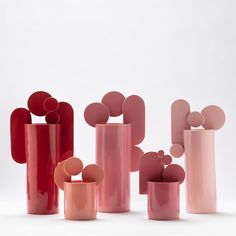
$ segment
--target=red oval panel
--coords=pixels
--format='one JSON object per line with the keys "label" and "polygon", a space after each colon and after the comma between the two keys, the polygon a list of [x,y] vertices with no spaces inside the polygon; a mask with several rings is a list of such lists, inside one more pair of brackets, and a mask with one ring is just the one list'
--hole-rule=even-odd
{"label": "red oval panel", "polygon": [[61,131],[61,162],[69,157],[72,157],[74,153],[74,112],[72,107],[69,103],[65,102],[59,102],[59,107],[58,111],[57,111],[60,117]]}
{"label": "red oval panel", "polygon": [[32,123],[31,119],[31,115],[29,111],[27,109],[23,108],[16,108],[12,113],[10,119],[10,127],[11,147],[11,151],[12,157],[16,162],[21,163],[26,163],[25,146],[25,138],[24,125],[26,124],[30,124]]}
{"label": "red oval panel", "polygon": [[136,145],[142,142],[145,136],[145,106],[144,102],[141,97],[134,95],[132,95],[125,99],[123,103],[123,120],[125,124],[129,124],[130,123],[132,127],[132,144]]}
{"label": "red oval panel", "polygon": [[149,153],[145,153],[140,162],[139,177],[139,190],[140,194],[145,194],[147,193],[147,189],[148,181],[162,181],[162,174],[164,169],[164,165],[162,163],[161,158],[159,158],[156,152],[147,152]]}

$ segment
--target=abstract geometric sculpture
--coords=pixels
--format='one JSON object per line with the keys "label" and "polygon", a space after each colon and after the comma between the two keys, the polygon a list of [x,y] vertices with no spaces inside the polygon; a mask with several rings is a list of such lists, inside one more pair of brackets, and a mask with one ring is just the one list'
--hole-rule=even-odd
{"label": "abstract geometric sculpture", "polygon": [[[208,106],[200,112],[191,112],[189,103],[184,100],[177,100],[172,104],[171,111],[172,142],[170,153],[175,157],[180,157],[185,153],[186,186],[187,202],[187,211],[190,213],[215,213],[217,210],[216,190],[215,169],[215,158],[214,135],[214,131],[219,129],[224,125],[225,119],[225,115],[223,110],[217,106],[213,105]],[[203,128],[194,129],[190,127],[196,128],[202,126]]]}
{"label": "abstract geometric sculpture", "polygon": [[[83,164],[81,160],[74,157],[72,157],[59,163],[55,169],[54,174],[54,178],[56,185],[64,191],[64,215],[65,219],[76,220],[89,220],[96,219],[97,211],[96,196],[96,192],[97,186],[101,184],[104,176],[103,170],[98,166],[94,164],[89,165],[83,168]],[[72,181],[70,177],[78,175],[82,172],[82,180],[79,181],[77,180]]]}
{"label": "abstract geometric sculpture", "polygon": [[[63,102],[59,102],[49,94],[47,92],[39,91],[31,95],[28,100],[28,109],[22,108],[18,108],[13,111],[10,118],[11,152],[13,159],[19,163],[27,163],[27,203],[28,213],[33,214],[49,214],[58,213],[58,190],[54,182],[53,175],[54,169],[59,161],[62,161],[73,155],[73,110],[69,103]],[[43,123],[38,123],[32,124],[31,113],[38,116],[45,116],[47,124]]]}
{"label": "abstract geometric sculpture", "polygon": [[169,155],[165,155],[163,150],[156,152],[149,152],[144,154],[140,162],[139,179],[139,188],[140,194],[148,194],[148,215],[149,219],[160,220],[174,220],[179,218],[179,185],[183,182],[185,177],[185,173],[182,167],[176,164],[172,164],[172,157]]}
{"label": "abstract geometric sculpture", "polygon": [[[139,96],[133,95],[126,98],[121,93],[114,91],[108,93],[102,98],[101,103],[93,103],[87,106],[84,112],[84,118],[89,125],[96,128],[96,163],[104,170],[104,181],[98,188],[98,211],[105,212],[125,212],[130,210],[130,172],[138,171],[139,167],[139,163],[142,156],[143,152],[137,145],[143,141],[145,134],[145,108],[144,101]],[[123,123],[107,123],[110,116],[113,117],[118,116],[123,114]]]}

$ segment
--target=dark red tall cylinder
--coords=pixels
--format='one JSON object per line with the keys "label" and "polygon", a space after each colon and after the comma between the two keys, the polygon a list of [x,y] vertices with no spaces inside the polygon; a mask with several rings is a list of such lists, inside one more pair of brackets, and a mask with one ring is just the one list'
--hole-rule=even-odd
{"label": "dark red tall cylinder", "polygon": [[25,124],[25,138],[27,170],[27,210],[29,214],[53,214],[58,213],[58,189],[54,182],[53,172],[56,166],[60,159],[60,143],[61,139],[60,130],[60,124]]}

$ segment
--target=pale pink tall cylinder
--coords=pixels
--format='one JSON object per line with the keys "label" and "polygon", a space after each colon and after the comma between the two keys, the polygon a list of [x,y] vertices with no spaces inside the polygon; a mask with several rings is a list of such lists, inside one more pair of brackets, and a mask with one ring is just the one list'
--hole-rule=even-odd
{"label": "pale pink tall cylinder", "polygon": [[97,197],[98,203],[98,211],[103,212],[126,212],[130,210],[130,179],[131,157],[131,124],[126,124],[109,123],[107,124],[96,124],[96,163],[103,169],[104,173],[104,179],[102,183],[98,186],[98,193]]}
{"label": "pale pink tall cylinder", "polygon": [[185,160],[186,182],[186,205],[188,213],[197,213],[201,214],[214,213],[217,211],[216,184],[215,168],[214,137],[214,130],[203,130],[198,129],[194,130],[185,130],[184,133]]}

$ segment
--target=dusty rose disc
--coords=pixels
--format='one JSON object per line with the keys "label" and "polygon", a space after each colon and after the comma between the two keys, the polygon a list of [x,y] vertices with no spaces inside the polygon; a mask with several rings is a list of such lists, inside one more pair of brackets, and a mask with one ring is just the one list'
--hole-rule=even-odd
{"label": "dusty rose disc", "polygon": [[171,164],[172,160],[172,157],[169,155],[164,155],[161,160],[163,161],[161,162],[165,165],[167,165]]}
{"label": "dusty rose disc", "polygon": [[170,154],[174,157],[178,158],[182,156],[184,153],[184,147],[182,145],[178,144],[173,144],[170,149]]}
{"label": "dusty rose disc", "polygon": [[58,113],[56,112],[48,112],[45,117],[45,121],[49,124],[58,124],[60,121],[60,117]]}
{"label": "dusty rose disc", "polygon": [[66,174],[70,176],[74,176],[78,175],[82,172],[83,168],[83,164],[81,160],[80,159],[75,157],[73,157],[66,159],[64,162],[64,170]]}
{"label": "dusty rose disc", "polygon": [[45,99],[43,103],[44,109],[48,112],[52,111],[56,111],[59,107],[59,103],[58,102],[55,98],[51,97],[49,97]]}
{"label": "dusty rose disc", "polygon": [[87,166],[83,169],[82,174],[82,178],[84,182],[96,182],[96,185],[99,185],[102,181],[104,177],[104,173],[103,171],[98,165],[94,164],[91,164]]}
{"label": "dusty rose disc", "polygon": [[42,116],[46,115],[47,112],[44,107],[44,100],[52,96],[48,93],[43,91],[38,91],[34,93],[29,97],[27,104],[30,112],[38,116]]}
{"label": "dusty rose disc", "polygon": [[221,128],[224,125],[225,121],[225,114],[223,110],[219,107],[214,105],[210,105],[203,109],[202,112],[201,112],[205,119],[203,125],[204,128],[207,129],[212,129],[217,130]]}
{"label": "dusty rose disc", "polygon": [[203,115],[199,112],[192,112],[188,115],[187,120],[188,124],[193,127],[198,127],[202,125],[203,125],[204,121],[204,119]]}
{"label": "dusty rose disc", "polygon": [[95,127],[97,123],[98,124],[103,124],[107,123],[107,122],[109,118],[109,111],[107,107],[104,104],[100,103],[93,103],[89,105],[88,105],[85,110],[84,113],[84,117],[86,122],[91,126]]}
{"label": "dusty rose disc", "polygon": [[176,164],[170,164],[172,165],[168,165],[164,170],[162,175],[163,181],[168,182],[178,182],[182,183],[184,181],[185,177],[185,173],[184,169],[180,166]]}
{"label": "dusty rose disc", "polygon": [[61,189],[64,190],[64,182],[71,182],[71,176],[67,175],[64,170],[64,161],[59,163],[58,164],[54,171],[54,181],[57,186]]}
{"label": "dusty rose disc", "polygon": [[102,99],[102,103],[107,106],[110,112],[110,116],[114,117],[122,114],[122,106],[123,102],[125,99],[124,95],[119,92],[115,91],[114,91],[107,93]]}

